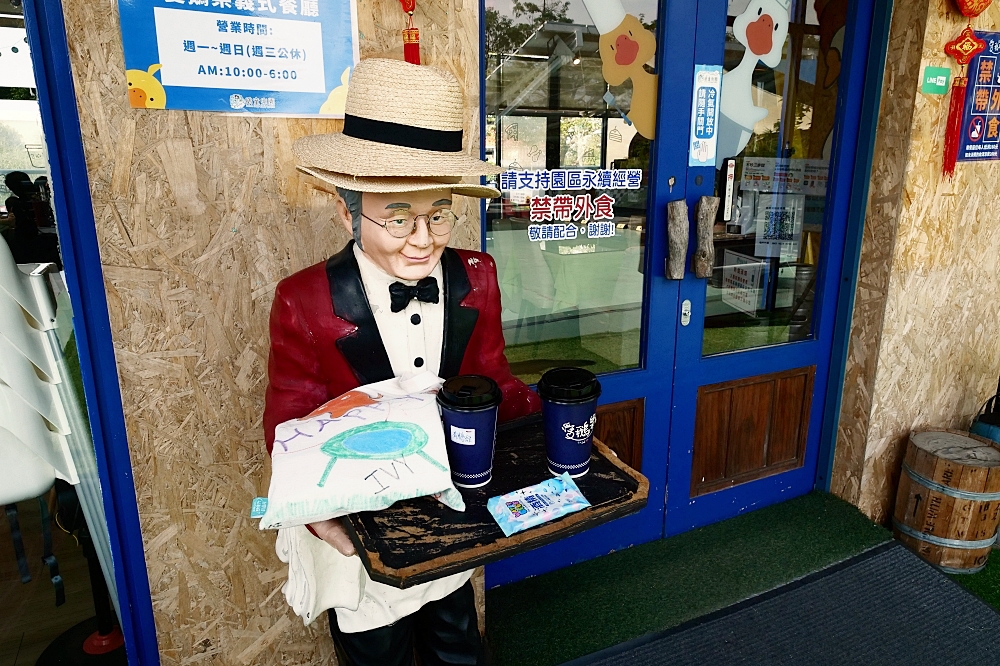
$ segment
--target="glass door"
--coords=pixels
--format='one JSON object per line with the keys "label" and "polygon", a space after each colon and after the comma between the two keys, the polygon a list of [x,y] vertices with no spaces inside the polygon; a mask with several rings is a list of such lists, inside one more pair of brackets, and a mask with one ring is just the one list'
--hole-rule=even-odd
{"label": "glass door", "polygon": [[[686,106],[686,92],[658,108],[658,73],[672,48],[690,62],[693,57],[694,12],[674,16],[672,26],[661,26],[662,6],[658,0],[549,0],[537,3],[520,0],[485,0],[484,120],[486,157],[506,170],[495,182],[504,195],[486,208],[483,246],[496,260],[503,302],[502,323],[512,372],[532,384],[549,368],[570,364],[596,372],[603,387],[596,434],[650,481],[650,501],[642,512],[530,553],[487,567],[487,582],[493,586],[662,536],[670,396],[677,287],[663,278],[664,214],[671,188],[660,174],[671,173],[674,183],[683,178],[683,144],[677,145],[676,119]],[[687,21],[687,32],[674,30]]]}
{"label": "glass door", "polygon": [[827,389],[835,308],[843,256],[850,169],[856,144],[862,70],[867,52],[868,30],[871,3],[839,0],[699,0],[697,49],[709,65],[723,65],[716,168],[696,167],[688,171],[687,201],[694,209],[701,195],[716,195],[722,200],[711,233],[715,256],[710,276],[699,280],[689,270],[680,284],[681,309],[690,313],[678,326],[666,533],[675,533],[807,492],[814,486]]}
{"label": "glass door", "polygon": [[[530,383],[556,365],[579,365],[597,372],[604,388],[600,409],[610,439],[628,430],[631,447],[617,440],[618,455],[650,479],[650,502],[643,512],[487,567],[487,585],[495,586],[711,522],[813,489],[827,381],[865,59],[872,0],[661,0],[567,0],[535,4],[521,0],[485,0],[484,135],[487,158],[506,168],[496,182],[504,196],[488,206],[483,246],[496,258],[502,293],[504,334],[513,371]],[[709,278],[666,279],[667,203],[685,198],[693,213],[700,196],[717,194],[724,200],[711,233],[716,259]],[[695,65],[723,66],[717,166],[688,166]],[[642,50],[646,31],[656,39],[652,51]],[[652,125],[642,114],[654,98]],[[651,88],[647,74],[660,77]]]}

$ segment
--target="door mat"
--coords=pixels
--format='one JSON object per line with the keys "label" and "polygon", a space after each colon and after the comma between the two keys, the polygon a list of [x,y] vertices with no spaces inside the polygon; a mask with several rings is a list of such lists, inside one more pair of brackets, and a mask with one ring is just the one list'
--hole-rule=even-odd
{"label": "door mat", "polygon": [[980,666],[1000,663],[1000,614],[894,541],[890,542],[769,592],[663,632],[648,635],[567,663],[566,666],[656,665],[687,666],[798,666],[804,664],[828,666],[894,666],[902,664],[909,666]]}
{"label": "door mat", "polygon": [[676,626],[774,589],[848,559],[892,539],[890,532],[870,521],[853,506],[830,495],[816,492],[664,539],[642,544],[505,586],[489,589],[486,595],[486,629],[495,666],[552,666]]}

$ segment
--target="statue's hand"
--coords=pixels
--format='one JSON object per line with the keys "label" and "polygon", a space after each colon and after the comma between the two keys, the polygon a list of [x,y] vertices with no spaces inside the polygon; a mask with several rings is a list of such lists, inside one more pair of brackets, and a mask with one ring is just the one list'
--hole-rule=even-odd
{"label": "statue's hand", "polygon": [[336,518],[310,524],[312,528],[321,539],[338,550],[343,555],[349,557],[356,554],[355,548],[339,518]]}

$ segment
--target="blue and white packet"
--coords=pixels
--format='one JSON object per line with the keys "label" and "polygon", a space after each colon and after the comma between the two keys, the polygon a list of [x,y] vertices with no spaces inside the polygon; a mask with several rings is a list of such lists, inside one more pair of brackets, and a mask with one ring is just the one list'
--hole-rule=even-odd
{"label": "blue and white packet", "polygon": [[558,477],[487,500],[487,508],[507,537],[519,532],[591,506],[568,473],[564,473]]}

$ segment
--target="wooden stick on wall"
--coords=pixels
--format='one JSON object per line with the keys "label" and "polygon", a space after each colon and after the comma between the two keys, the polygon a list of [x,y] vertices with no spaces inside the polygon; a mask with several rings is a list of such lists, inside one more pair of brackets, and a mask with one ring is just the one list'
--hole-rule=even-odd
{"label": "wooden stick on wall", "polygon": [[689,238],[689,229],[688,208],[685,200],[681,200],[668,202],[668,254],[666,274],[667,279],[679,280],[683,279]]}
{"label": "wooden stick on wall", "polygon": [[696,249],[692,257],[692,270],[697,278],[711,278],[715,260],[715,253],[713,237],[713,228],[720,203],[719,197],[702,196],[699,200],[696,212]]}

